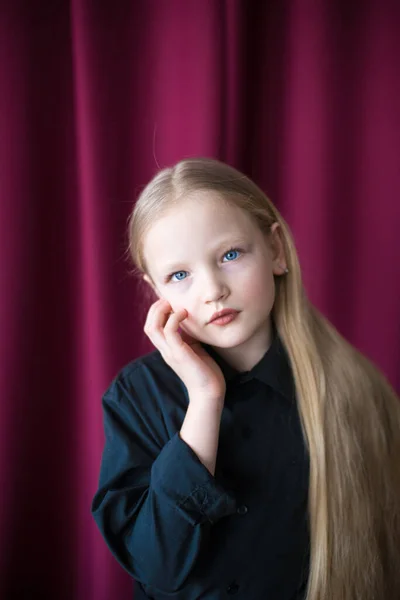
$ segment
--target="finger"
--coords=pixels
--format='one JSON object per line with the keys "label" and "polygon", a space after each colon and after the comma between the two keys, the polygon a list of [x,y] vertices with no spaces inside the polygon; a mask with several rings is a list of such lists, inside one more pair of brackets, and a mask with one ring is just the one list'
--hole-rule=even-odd
{"label": "finger", "polygon": [[157,306],[160,304],[160,300],[155,301],[157,302],[152,303],[149,309],[148,309],[144,326],[145,330],[147,326],[148,326],[152,319]]}
{"label": "finger", "polygon": [[164,327],[164,332],[169,334],[178,331],[179,326],[181,322],[187,318],[188,314],[186,309],[178,309],[177,311],[170,313]]}
{"label": "finger", "polygon": [[166,350],[167,345],[164,334],[164,327],[168,319],[171,312],[171,306],[165,301],[162,299],[153,304],[153,309],[148,315],[144,329],[146,334],[155,346],[162,352]]}
{"label": "finger", "polygon": [[164,299],[159,299],[151,305],[148,311],[144,327],[146,329],[151,328],[154,323],[159,320],[158,313],[160,309],[165,312],[166,310],[166,306],[168,306],[168,310],[172,310],[170,306]]}
{"label": "finger", "polygon": [[188,315],[186,309],[181,309],[170,315],[170,316],[164,327],[164,333],[165,339],[168,345],[172,351],[182,348],[184,342],[179,332],[178,331],[180,323],[186,319]]}

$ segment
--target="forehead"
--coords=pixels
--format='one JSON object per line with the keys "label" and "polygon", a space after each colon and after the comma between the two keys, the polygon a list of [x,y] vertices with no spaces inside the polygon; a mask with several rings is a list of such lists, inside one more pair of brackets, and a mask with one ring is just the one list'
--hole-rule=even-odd
{"label": "forehead", "polygon": [[149,228],[144,236],[143,245],[145,255],[152,253],[154,249],[164,246],[164,253],[168,249],[179,251],[179,247],[196,239],[197,243],[204,242],[208,243],[218,236],[241,233],[252,235],[257,227],[247,213],[243,210],[222,198],[216,192],[196,192],[174,204],[166,213],[155,221]]}
{"label": "forehead", "polygon": [[245,211],[213,192],[202,191],[194,193],[176,202],[160,217],[150,226],[145,236],[146,246],[150,245],[153,241],[161,236],[165,239],[169,237],[183,239],[188,235],[210,236],[214,234],[232,230],[253,231],[256,226],[251,217]]}
{"label": "forehead", "polygon": [[251,217],[243,210],[222,198],[216,192],[196,192],[174,204],[167,212],[153,223],[146,232],[143,242],[143,251],[149,268],[168,262],[187,259],[189,254],[191,255],[208,250],[212,251],[213,247],[234,238],[245,237],[253,240],[259,229]]}

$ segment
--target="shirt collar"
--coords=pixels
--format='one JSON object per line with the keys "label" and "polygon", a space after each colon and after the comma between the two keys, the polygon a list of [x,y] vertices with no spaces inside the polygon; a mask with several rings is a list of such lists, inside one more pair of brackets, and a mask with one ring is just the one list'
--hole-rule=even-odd
{"label": "shirt collar", "polygon": [[237,386],[253,379],[257,379],[281,394],[289,400],[295,399],[295,386],[288,356],[285,348],[279,336],[275,333],[273,340],[269,348],[261,359],[250,371],[240,372],[235,369],[231,366],[210,346],[204,345],[207,351],[217,363],[220,367],[224,375],[228,388]]}

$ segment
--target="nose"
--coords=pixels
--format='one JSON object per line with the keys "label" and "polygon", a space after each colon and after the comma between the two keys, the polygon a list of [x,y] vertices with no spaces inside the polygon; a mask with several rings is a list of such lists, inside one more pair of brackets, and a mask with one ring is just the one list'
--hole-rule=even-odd
{"label": "nose", "polygon": [[229,295],[229,289],[221,274],[222,273],[208,272],[203,275],[200,284],[200,289],[205,303],[214,303],[221,300],[225,298]]}

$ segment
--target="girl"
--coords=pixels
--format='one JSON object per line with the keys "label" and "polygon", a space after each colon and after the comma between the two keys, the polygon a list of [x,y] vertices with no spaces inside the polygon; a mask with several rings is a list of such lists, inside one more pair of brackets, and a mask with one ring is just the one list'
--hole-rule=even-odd
{"label": "girl", "polygon": [[136,581],[135,599],[214,600],[235,596],[249,600],[397,600],[400,594],[400,401],[383,375],[336,331],[308,300],[303,288],[297,255],[287,224],[263,192],[249,179],[231,167],[211,159],[189,159],[158,173],[140,195],[129,222],[129,249],[137,272],[158,299],[149,309],[144,330],[157,350],[132,362],[120,372],[103,397],[106,440],[98,490],[93,501],[92,513],[113,554]]}

